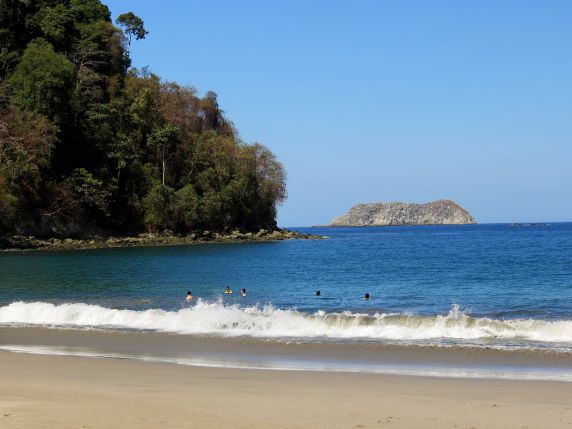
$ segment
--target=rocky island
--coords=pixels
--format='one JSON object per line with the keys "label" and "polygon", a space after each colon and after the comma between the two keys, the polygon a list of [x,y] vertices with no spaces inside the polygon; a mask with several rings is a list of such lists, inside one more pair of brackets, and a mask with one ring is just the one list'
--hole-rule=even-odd
{"label": "rocky island", "polygon": [[352,207],[347,213],[332,220],[330,226],[384,226],[417,225],[462,224],[475,224],[476,222],[469,212],[456,203],[450,200],[440,200],[422,204],[397,202],[377,203],[359,204]]}

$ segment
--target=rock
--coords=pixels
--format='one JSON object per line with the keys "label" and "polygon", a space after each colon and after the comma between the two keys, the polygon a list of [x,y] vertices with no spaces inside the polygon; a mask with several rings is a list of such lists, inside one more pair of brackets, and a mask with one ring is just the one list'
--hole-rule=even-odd
{"label": "rock", "polygon": [[64,241],[65,244],[69,244],[68,245],[73,243],[74,241],[74,240],[70,238],[66,238]]}
{"label": "rock", "polygon": [[281,232],[283,231],[275,230],[269,235],[269,237],[270,239],[275,240],[283,240],[284,238],[284,234]]}
{"label": "rock", "polygon": [[476,224],[475,219],[463,208],[454,202],[449,200],[440,200],[423,204],[396,202],[380,203],[360,204],[353,207],[345,214],[332,220],[330,226],[369,226],[426,225],[449,224]]}

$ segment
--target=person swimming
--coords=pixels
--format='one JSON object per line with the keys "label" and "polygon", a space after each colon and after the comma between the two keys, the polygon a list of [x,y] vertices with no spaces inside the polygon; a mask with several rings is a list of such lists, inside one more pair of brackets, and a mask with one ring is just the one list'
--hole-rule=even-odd
{"label": "person swimming", "polygon": [[321,294],[320,290],[317,290],[315,294],[317,296],[321,296]]}
{"label": "person swimming", "polygon": [[224,294],[231,294],[233,293],[232,289],[229,289],[231,288],[227,286],[225,289]]}
{"label": "person swimming", "polygon": [[247,289],[243,288],[241,290],[241,295],[242,297],[246,297],[246,290]]}
{"label": "person swimming", "polygon": [[192,296],[192,292],[190,291],[187,292],[186,300],[187,302],[191,302],[193,298]]}
{"label": "person swimming", "polygon": [[364,298],[365,300],[369,300],[370,298],[370,297],[369,293],[365,293]]}

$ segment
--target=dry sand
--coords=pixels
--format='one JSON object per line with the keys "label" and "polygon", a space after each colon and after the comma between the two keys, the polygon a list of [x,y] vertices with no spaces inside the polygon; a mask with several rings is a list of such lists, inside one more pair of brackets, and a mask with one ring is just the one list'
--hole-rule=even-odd
{"label": "dry sand", "polygon": [[391,428],[572,428],[572,383],[522,381],[446,379],[341,373],[276,371],[203,368],[123,360],[31,355],[0,352],[0,428],[240,428],[293,428],[297,427],[352,428],[386,427]]}

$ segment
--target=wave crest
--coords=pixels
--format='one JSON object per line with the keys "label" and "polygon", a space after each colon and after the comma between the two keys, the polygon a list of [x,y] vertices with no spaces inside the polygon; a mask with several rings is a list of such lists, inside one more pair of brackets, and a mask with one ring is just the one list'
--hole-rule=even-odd
{"label": "wave crest", "polygon": [[152,330],[176,333],[231,336],[247,336],[263,338],[334,339],[355,339],[407,341],[441,339],[462,340],[520,340],[547,343],[572,343],[572,321],[550,321],[535,319],[520,319],[504,320],[472,317],[460,311],[456,304],[447,315],[427,316],[379,313],[371,315],[348,312],[330,313],[319,311],[313,314],[307,314],[291,309],[277,309],[270,305],[243,307],[236,305],[224,305],[222,301],[212,302],[199,300],[196,305],[176,311],[158,309],[140,310],[113,309],[95,305],[79,303],[56,304],[41,302],[16,302],[0,307],[0,324],[111,328],[124,328],[140,330]]}

